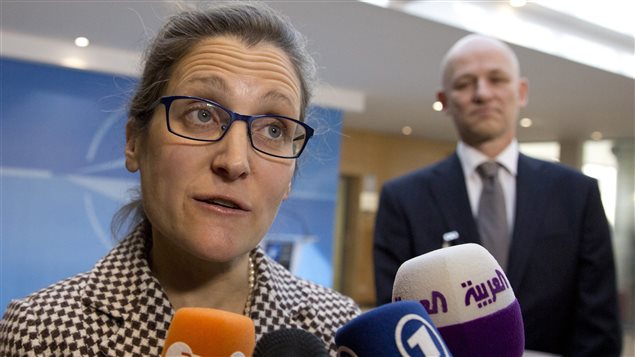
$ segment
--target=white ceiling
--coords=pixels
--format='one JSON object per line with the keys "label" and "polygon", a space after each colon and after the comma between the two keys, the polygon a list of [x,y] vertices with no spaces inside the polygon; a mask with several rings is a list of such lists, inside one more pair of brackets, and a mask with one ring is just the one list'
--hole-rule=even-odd
{"label": "white ceiling", "polygon": [[[452,43],[468,32],[397,11],[354,1],[271,1],[272,6],[284,13],[309,40],[309,48],[318,61],[320,78],[324,85],[362,93],[365,98],[365,109],[361,112],[346,112],[343,124],[348,127],[398,134],[405,125],[413,127],[413,135],[434,139],[455,140],[452,123],[444,114],[431,110],[439,84],[438,67],[442,56]],[[534,127],[519,130],[520,141],[560,140],[565,141],[587,140],[592,131],[601,131],[605,138],[635,138],[635,85],[633,79],[518,46],[512,46],[520,57],[522,73],[530,79],[530,104],[520,114],[534,120]],[[174,9],[174,4],[163,1],[17,1],[1,0],[1,32],[35,36],[71,43],[76,36],[87,36],[91,41],[91,45],[83,51],[104,47],[136,53],[141,51],[167,15]],[[4,55],[14,53],[14,44],[4,40],[0,49]]]}

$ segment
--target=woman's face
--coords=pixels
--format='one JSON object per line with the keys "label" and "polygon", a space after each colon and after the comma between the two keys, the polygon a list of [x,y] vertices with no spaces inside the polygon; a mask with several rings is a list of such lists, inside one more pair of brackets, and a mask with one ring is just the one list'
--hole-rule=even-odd
{"label": "woman's face", "polygon": [[[234,123],[221,141],[211,143],[194,141],[176,136],[167,130],[165,107],[161,104],[155,111],[146,136],[140,136],[128,133],[126,149],[126,167],[132,171],[140,170],[142,195],[144,208],[153,228],[153,239],[163,239],[166,243],[200,259],[216,262],[226,262],[245,254],[257,245],[270,227],[281,203],[289,193],[296,160],[275,158],[256,151],[251,147],[245,122],[239,121]],[[274,114],[298,118],[300,113],[301,94],[299,81],[286,54],[275,46],[264,43],[249,48],[233,37],[220,36],[203,40],[193,47],[177,65],[167,85],[165,96],[179,95],[194,96],[209,99],[235,112],[247,115]]]}

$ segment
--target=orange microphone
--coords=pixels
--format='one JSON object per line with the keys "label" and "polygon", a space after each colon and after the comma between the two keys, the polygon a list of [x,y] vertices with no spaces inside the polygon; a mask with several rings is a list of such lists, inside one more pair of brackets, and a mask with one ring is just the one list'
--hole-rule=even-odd
{"label": "orange microphone", "polygon": [[162,357],[247,357],[252,356],[255,346],[255,328],[252,320],[242,315],[220,310],[208,308],[189,308],[178,308],[170,325],[162,353]]}

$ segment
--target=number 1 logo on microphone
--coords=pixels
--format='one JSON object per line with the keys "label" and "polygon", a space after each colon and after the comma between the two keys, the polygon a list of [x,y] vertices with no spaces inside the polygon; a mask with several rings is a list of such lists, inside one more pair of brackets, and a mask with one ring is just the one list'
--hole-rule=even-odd
{"label": "number 1 logo on microphone", "polygon": [[415,314],[407,314],[400,319],[395,329],[395,342],[402,357],[437,356],[441,356],[446,357],[451,356],[441,337],[438,334],[432,324],[422,317]]}

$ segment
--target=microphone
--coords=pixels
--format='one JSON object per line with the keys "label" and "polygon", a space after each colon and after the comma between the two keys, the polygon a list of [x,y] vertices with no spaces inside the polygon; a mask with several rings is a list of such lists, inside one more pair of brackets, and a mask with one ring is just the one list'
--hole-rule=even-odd
{"label": "microphone", "polygon": [[335,341],[337,348],[337,357],[343,357],[416,356],[452,357],[450,351],[444,342],[424,308],[419,302],[411,301],[401,301],[387,304],[377,307],[353,319],[336,331]]}
{"label": "microphone", "polygon": [[257,341],[253,357],[329,357],[328,352],[323,341],[316,336],[304,330],[296,328],[287,328],[274,331],[264,335]]}
{"label": "microphone", "polygon": [[419,301],[425,308],[452,353],[456,356],[522,356],[524,348],[524,330],[520,306],[503,270],[493,256],[484,248],[478,244],[468,243],[435,250],[411,259],[401,265],[396,275],[393,290],[393,301],[408,300]]}
{"label": "microphone", "polygon": [[189,356],[194,357],[206,357],[210,356],[227,357],[240,357],[251,356],[254,350],[255,342],[255,328],[252,320],[245,316],[217,309],[188,307],[178,309],[170,325],[161,357]]}

